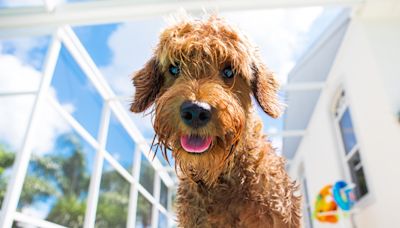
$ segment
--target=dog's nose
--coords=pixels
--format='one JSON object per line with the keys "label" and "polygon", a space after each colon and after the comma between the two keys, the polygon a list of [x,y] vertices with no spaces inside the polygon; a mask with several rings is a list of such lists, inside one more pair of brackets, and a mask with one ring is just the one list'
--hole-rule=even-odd
{"label": "dog's nose", "polygon": [[185,124],[189,126],[194,128],[198,128],[206,125],[211,119],[211,108],[209,104],[202,102],[198,102],[186,101],[181,105],[180,110],[180,112],[181,118]]}

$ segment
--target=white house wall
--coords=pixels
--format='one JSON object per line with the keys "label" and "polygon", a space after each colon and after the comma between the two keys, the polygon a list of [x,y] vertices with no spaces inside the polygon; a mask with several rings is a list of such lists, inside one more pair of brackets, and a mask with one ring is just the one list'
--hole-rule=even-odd
{"label": "white house wall", "polygon": [[[331,99],[336,90],[327,88],[321,95],[316,107],[313,115],[309,123],[307,132],[300,143],[296,156],[292,162],[290,168],[290,173],[296,178],[298,178],[298,174],[303,164],[304,170],[304,174],[307,179],[308,189],[312,207],[313,208],[316,197],[319,191],[326,185],[331,184],[339,180],[344,178],[339,157],[337,153],[338,149],[338,145],[336,141],[331,114]],[[323,224],[318,224],[314,219],[314,227],[330,227]]]}
{"label": "white house wall", "polygon": [[[398,216],[400,201],[400,124],[397,119],[396,114],[400,109],[400,17],[382,18],[386,15],[384,10],[377,16],[368,19],[361,14],[354,16],[342,44],[327,80],[327,86],[322,93],[309,123],[308,129],[290,166],[290,172],[294,177],[298,176],[299,167],[303,162],[312,207],[319,191],[322,187],[344,178],[343,169],[340,160],[339,144],[335,134],[334,121],[332,115],[332,104],[339,87],[343,85],[349,103],[355,131],[359,144],[364,168],[370,193],[366,201],[359,205],[354,220],[356,227],[365,228],[371,227],[378,228],[385,228],[398,227]],[[313,219],[314,227],[348,227],[343,224],[329,225],[320,223]],[[345,221],[342,216],[341,220]]]}
{"label": "white house wall", "polygon": [[[372,53],[378,61],[377,63],[384,81],[384,89],[388,96],[390,105],[394,114],[398,114],[400,110],[400,85],[399,81],[400,75],[400,60],[399,56],[400,50],[400,19],[395,20],[389,20],[378,22],[372,22],[367,25],[364,32],[367,34],[367,38],[371,46],[371,51]],[[382,42],[383,39],[386,42]]]}

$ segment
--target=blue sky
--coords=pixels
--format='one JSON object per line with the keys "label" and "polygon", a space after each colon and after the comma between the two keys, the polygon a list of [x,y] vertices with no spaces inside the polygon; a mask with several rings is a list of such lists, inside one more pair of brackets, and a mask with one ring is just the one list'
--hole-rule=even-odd
{"label": "blue sky", "polygon": [[[296,60],[312,42],[337,12],[336,9],[326,10],[316,7],[305,9],[277,10],[260,10],[239,12],[221,13],[228,21],[239,26],[260,47],[261,53],[267,65],[280,76],[280,81],[285,82],[287,78],[287,74],[294,65]],[[132,97],[134,89],[130,81],[130,74],[141,67],[151,55],[152,49],[156,44],[158,33],[167,24],[162,17],[130,22],[73,27],[75,32],[117,95]],[[63,46],[57,65],[54,78],[52,84],[56,97],[89,132],[93,137],[97,138],[102,105],[102,100],[99,94],[67,51]],[[42,70],[43,61],[49,42],[49,36],[26,38],[1,41],[1,53],[5,55],[16,55],[23,65],[29,65],[38,71]],[[141,114],[132,114],[132,118],[141,130],[146,138],[151,139],[153,132],[149,117],[145,117]],[[282,127],[282,119],[272,120],[256,106],[259,113],[265,124],[264,131],[280,131]],[[115,148],[115,151],[128,151],[118,136],[112,136],[109,140],[122,143],[114,143],[114,148],[121,144],[121,148]],[[128,110],[129,104],[129,99],[124,99],[123,103]],[[259,23],[255,24],[253,18],[259,18]],[[118,157],[125,157],[129,155],[119,154]]]}
{"label": "blue sky", "polygon": [[97,66],[101,67],[109,65],[112,61],[113,57],[113,52],[107,44],[109,38],[112,33],[117,29],[120,24],[100,24],[102,25],[82,26],[74,27],[74,31],[80,39],[80,40],[87,50],[91,55]]}
{"label": "blue sky", "polygon": [[[264,60],[269,67],[279,75],[279,79],[284,83],[290,70],[294,66],[296,61],[321,33],[340,9],[325,10],[318,7],[303,9],[277,10],[263,10],[221,13],[228,21],[238,26],[259,46]],[[143,66],[152,53],[152,49],[157,41],[158,33],[166,24],[164,18],[158,17],[149,19],[121,23],[74,27],[73,29],[116,94],[127,98],[122,101],[127,110],[134,91],[130,79],[131,73]],[[71,113],[88,131],[93,137],[97,138],[101,113],[103,102],[101,97],[67,50],[62,47],[52,83],[52,89],[50,95],[56,97],[67,111]],[[0,40],[0,91],[35,90],[37,86],[49,42],[49,36]],[[3,97],[0,101],[9,109],[15,110],[13,116],[7,116],[9,121],[2,121],[1,113],[6,113],[7,109],[0,107],[0,142],[8,142],[14,150],[18,150],[33,99],[5,101]],[[59,135],[73,130],[50,108],[46,106],[40,118],[40,129],[35,139],[37,153],[41,154],[53,151],[54,143]],[[132,164],[134,143],[117,119],[112,114],[106,148],[126,169]],[[150,117],[139,114],[130,114],[133,120],[146,138],[151,139],[154,132],[151,125]],[[264,131],[281,131],[283,123],[282,119],[272,120],[256,106],[259,113],[264,123]],[[91,155],[88,159],[88,170],[92,166],[93,160]],[[281,138],[274,138],[275,145],[279,147],[281,142]],[[0,7],[5,3],[0,0]],[[82,139],[85,147],[89,147]],[[14,142],[14,137],[20,140]]]}
{"label": "blue sky", "polygon": [[[287,74],[304,51],[321,32],[337,13],[338,9],[324,10],[318,7],[313,8],[282,10],[262,10],[222,13],[221,16],[244,31],[260,48],[262,56],[267,65],[274,71],[278,73],[279,78],[284,83],[287,79]],[[130,74],[140,68],[151,55],[152,49],[156,44],[159,32],[166,24],[164,18],[158,17],[149,19],[129,22],[75,27],[73,29],[116,94],[128,98],[121,101],[128,110],[130,99],[134,91],[130,81]],[[90,133],[93,137],[97,137],[102,104],[102,99],[65,48],[62,48],[52,84],[57,98]],[[29,65],[38,71],[42,70],[43,62],[50,38],[48,36],[7,40],[1,41],[1,54],[17,56],[23,65]],[[141,114],[132,114],[132,118],[141,130],[146,138],[152,138],[153,132],[149,116],[145,117]],[[272,120],[256,106],[257,110],[265,124],[264,131],[280,131],[282,127],[282,119]],[[259,23],[253,23],[254,18],[258,18]],[[116,149],[114,151],[123,151],[127,148]],[[119,142],[117,136],[113,141]]]}
{"label": "blue sky", "polygon": [[38,6],[43,5],[43,0],[0,0],[0,8],[16,7],[27,6]]}

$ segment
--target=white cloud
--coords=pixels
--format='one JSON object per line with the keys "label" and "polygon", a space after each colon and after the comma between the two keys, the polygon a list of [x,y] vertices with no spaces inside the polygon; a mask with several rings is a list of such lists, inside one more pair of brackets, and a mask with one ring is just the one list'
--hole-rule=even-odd
{"label": "white cloud", "polygon": [[277,73],[281,82],[286,82],[288,74],[295,64],[295,53],[298,51],[303,51],[302,48],[308,40],[308,31],[315,20],[323,11],[323,7],[312,7],[308,8],[290,9],[259,10],[225,13],[221,14],[228,22],[236,24],[245,34],[259,46],[262,55],[267,66]]}
{"label": "white cloud", "polygon": [[[282,146],[283,141],[282,136],[277,135],[275,136],[270,136],[269,139],[271,142],[272,146],[275,150],[275,152],[279,155],[283,154],[282,153]],[[270,126],[267,131],[269,134],[275,134],[279,132],[278,128],[273,126],[272,127]]]}
{"label": "white cloud", "polygon": [[278,133],[278,129],[275,127],[269,127],[268,130],[269,133],[274,134]]}
{"label": "white cloud", "polygon": [[270,137],[269,139],[271,142],[272,146],[275,150],[275,153],[281,156],[282,155],[282,151],[283,141],[282,137],[278,136],[274,136],[276,137]]}
{"label": "white cloud", "polygon": [[[47,202],[38,202],[31,206],[29,206],[23,207],[21,211],[24,215],[26,215],[30,216],[34,218],[45,219],[47,216],[50,210],[52,205]],[[37,227],[32,225],[27,224],[23,224],[23,227],[26,228]]]}
{"label": "white cloud", "polygon": [[[147,61],[151,57],[153,48],[155,47],[158,37],[160,31],[163,26],[164,22],[161,18],[149,20],[131,22],[120,25],[116,31],[109,37],[108,44],[113,53],[113,58],[111,62],[108,66],[101,68],[101,71],[112,88],[117,94],[133,98],[134,90],[131,80],[131,76],[133,72],[139,70]],[[131,115],[133,121],[146,138],[152,138],[154,133],[153,127],[151,121],[151,115],[145,115],[142,113]],[[127,103],[131,101],[125,101],[122,103]],[[127,105],[127,110],[129,109],[129,105]]]}
{"label": "white cloud", "polygon": [[74,105],[69,103],[65,103],[63,104],[62,105],[62,106],[67,112],[71,114],[75,112],[76,109]]}
{"label": "white cloud", "polygon": [[1,80],[0,87],[0,91],[5,92],[26,91],[30,91],[37,90],[39,86],[39,82],[41,75],[38,71],[27,65],[23,65],[19,59],[12,55],[1,55],[0,58],[1,75],[0,73]]}
{"label": "white cloud", "polygon": [[150,140],[152,139],[154,135],[154,131],[152,123],[152,118],[150,114],[147,115],[142,113],[134,113],[130,115],[133,121],[139,129],[145,138]]}
{"label": "white cloud", "polygon": [[[34,96],[12,96],[0,97],[0,138],[2,142],[6,142],[14,150],[20,149],[34,102]],[[14,56],[10,55],[0,55],[0,93],[7,92],[30,91],[37,90],[39,85],[41,74],[31,66],[22,64],[20,60]],[[70,128],[58,115],[47,102],[44,102],[37,116],[37,122],[36,129],[33,135],[33,150],[39,153],[47,152],[52,149],[58,135],[67,132]],[[55,97],[55,92],[50,90],[49,96]],[[68,108],[73,111],[73,106]]]}
{"label": "white cloud", "polygon": [[117,94],[122,94],[126,96],[131,96],[134,90],[131,81],[131,74],[142,67],[147,61],[151,57],[152,51],[157,42],[158,34],[163,23],[162,19],[154,19],[152,20],[138,21],[126,23],[119,26],[109,37],[108,44],[113,53],[113,58],[110,64],[106,67],[102,67],[101,71],[105,76],[111,86]]}
{"label": "white cloud", "polygon": [[41,49],[43,49],[49,44],[50,38],[49,36],[42,36],[38,37],[24,37],[14,38],[10,40],[2,40],[0,47],[0,53],[6,53],[11,54],[15,56],[24,63],[29,63],[32,67],[33,65],[36,69],[40,69],[43,63],[45,52]]}
{"label": "white cloud", "polygon": [[[287,75],[295,64],[295,50],[304,44],[306,35],[313,22],[321,13],[324,8],[318,7],[287,10],[282,9],[274,10],[242,11],[238,12],[223,13],[219,14],[230,23],[237,24],[246,34],[251,39],[260,47],[262,55],[267,65],[279,75],[281,82],[286,82]],[[132,72],[141,68],[151,55],[158,39],[158,33],[166,24],[162,18],[158,18],[150,20],[138,21],[126,23],[120,26],[109,38],[108,44],[113,53],[113,58],[110,65],[101,69],[103,73],[113,89],[119,94],[126,96],[132,96],[134,91],[130,76]],[[143,132],[147,132],[152,135],[152,128],[150,117],[142,117],[142,114],[136,114],[132,118],[138,126],[144,128]]]}
{"label": "white cloud", "polygon": [[[226,19],[228,23],[235,24],[251,39],[260,47],[262,55],[267,65],[277,73],[282,82],[286,82],[287,75],[295,64],[295,52],[301,50],[307,40],[307,33],[315,20],[323,11],[323,7],[308,7],[310,8],[290,9],[262,10],[242,11],[223,13],[219,14]],[[141,67],[149,58],[158,40],[158,33],[166,24],[162,18],[131,22],[121,25],[109,38],[108,44],[113,53],[113,59],[110,65],[101,69],[114,90],[119,94],[132,95],[133,89],[130,79],[130,74]]]}

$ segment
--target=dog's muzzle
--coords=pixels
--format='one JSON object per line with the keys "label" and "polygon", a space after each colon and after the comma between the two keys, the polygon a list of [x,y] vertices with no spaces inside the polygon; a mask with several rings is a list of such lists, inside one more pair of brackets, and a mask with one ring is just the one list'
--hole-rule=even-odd
{"label": "dog's muzzle", "polygon": [[180,115],[183,122],[187,125],[193,128],[199,128],[205,126],[211,119],[212,114],[211,113],[211,106],[208,104],[203,102],[191,101],[187,101],[183,102],[180,108]]}

